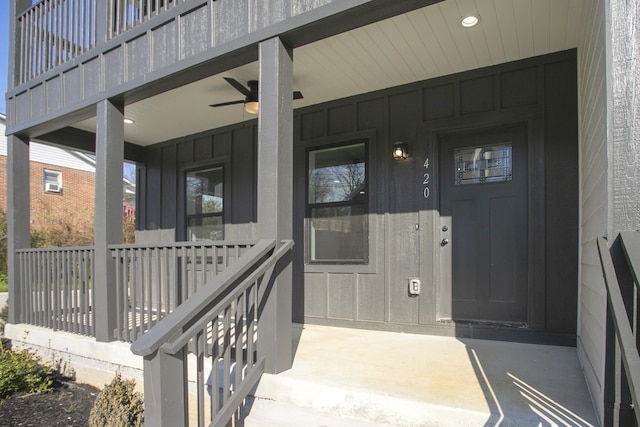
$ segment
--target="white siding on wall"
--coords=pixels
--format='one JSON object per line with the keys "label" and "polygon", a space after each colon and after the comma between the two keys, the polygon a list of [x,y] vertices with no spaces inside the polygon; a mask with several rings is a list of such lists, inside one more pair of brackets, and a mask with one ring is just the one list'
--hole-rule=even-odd
{"label": "white siding on wall", "polygon": [[[95,166],[93,162],[80,153],[74,152],[56,147],[33,142],[31,142],[29,156],[31,161],[64,167],[91,172],[95,172]],[[5,135],[5,119],[0,115],[0,156],[7,156],[7,139]]]}
{"label": "white siding on wall", "polygon": [[578,49],[579,106],[581,197],[581,251],[578,344],[578,351],[592,396],[601,421],[604,413],[603,401],[605,346],[606,298],[596,245],[596,238],[607,235],[609,197],[608,188],[607,111],[605,60],[606,38],[604,16],[604,0],[591,0],[585,6],[583,19],[584,25]]}

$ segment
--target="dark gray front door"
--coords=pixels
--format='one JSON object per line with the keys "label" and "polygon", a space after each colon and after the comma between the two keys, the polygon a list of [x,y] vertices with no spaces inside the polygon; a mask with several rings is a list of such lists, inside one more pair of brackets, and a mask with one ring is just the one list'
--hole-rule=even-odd
{"label": "dark gray front door", "polygon": [[522,128],[505,128],[501,129],[441,138],[439,147],[440,177],[440,241],[441,295],[450,301],[440,300],[441,314],[454,319],[505,322],[527,322],[527,155],[526,130]]}

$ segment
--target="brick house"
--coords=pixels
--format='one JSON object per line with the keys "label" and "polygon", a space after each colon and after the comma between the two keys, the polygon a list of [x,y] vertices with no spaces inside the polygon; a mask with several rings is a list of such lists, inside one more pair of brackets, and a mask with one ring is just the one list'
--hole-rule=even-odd
{"label": "brick house", "polygon": [[[93,231],[93,224],[95,200],[94,196],[95,180],[95,160],[83,153],[40,143],[32,142],[30,153],[30,176],[31,227],[32,231],[45,229],[52,221],[63,220],[77,231],[91,235]],[[0,113],[0,189],[0,211],[7,212],[7,144],[5,134],[6,117]],[[124,215],[127,222],[135,222],[135,184],[124,178],[123,183],[123,203]]]}

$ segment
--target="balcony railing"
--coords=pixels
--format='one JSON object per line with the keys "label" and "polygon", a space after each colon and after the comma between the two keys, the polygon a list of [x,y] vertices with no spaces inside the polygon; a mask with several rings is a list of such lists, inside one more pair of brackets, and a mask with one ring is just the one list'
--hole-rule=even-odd
{"label": "balcony railing", "polygon": [[94,275],[94,247],[81,247],[77,248],[57,248],[17,250],[23,286],[19,290],[22,295],[18,299],[22,304],[23,322],[52,329],[92,336],[94,332],[94,318],[92,308],[95,303],[92,290],[92,283]]}
{"label": "balcony railing", "polygon": [[17,72],[19,76],[19,83],[22,83],[52,69],[57,66],[78,56],[96,45],[96,0],[43,0],[33,6],[18,17],[18,23],[20,54],[16,60],[20,60]]}
{"label": "balcony railing", "polygon": [[188,0],[41,0],[17,17],[17,30],[16,39],[19,44],[19,54],[16,59],[17,65],[17,84],[21,84],[75,58],[94,47],[102,40],[109,40],[171,9]]}
{"label": "balcony railing", "polygon": [[116,261],[116,314],[118,327],[114,334],[114,338],[122,341],[133,342],[208,282],[214,278],[255,244],[251,241],[205,241],[162,244],[113,245],[109,246]]}
{"label": "balcony railing", "polygon": [[109,2],[108,17],[110,18],[109,33],[109,38],[116,36],[164,12],[187,0],[116,0]]}

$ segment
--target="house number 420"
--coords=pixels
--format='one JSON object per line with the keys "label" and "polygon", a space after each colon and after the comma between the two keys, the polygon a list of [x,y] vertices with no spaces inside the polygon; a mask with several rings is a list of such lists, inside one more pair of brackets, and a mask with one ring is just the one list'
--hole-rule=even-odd
{"label": "house number 420", "polygon": [[430,184],[429,162],[429,157],[428,159],[427,157],[423,165],[425,170],[423,177],[422,185],[424,186],[423,189],[423,198],[428,199],[430,195],[430,188],[429,184]]}

